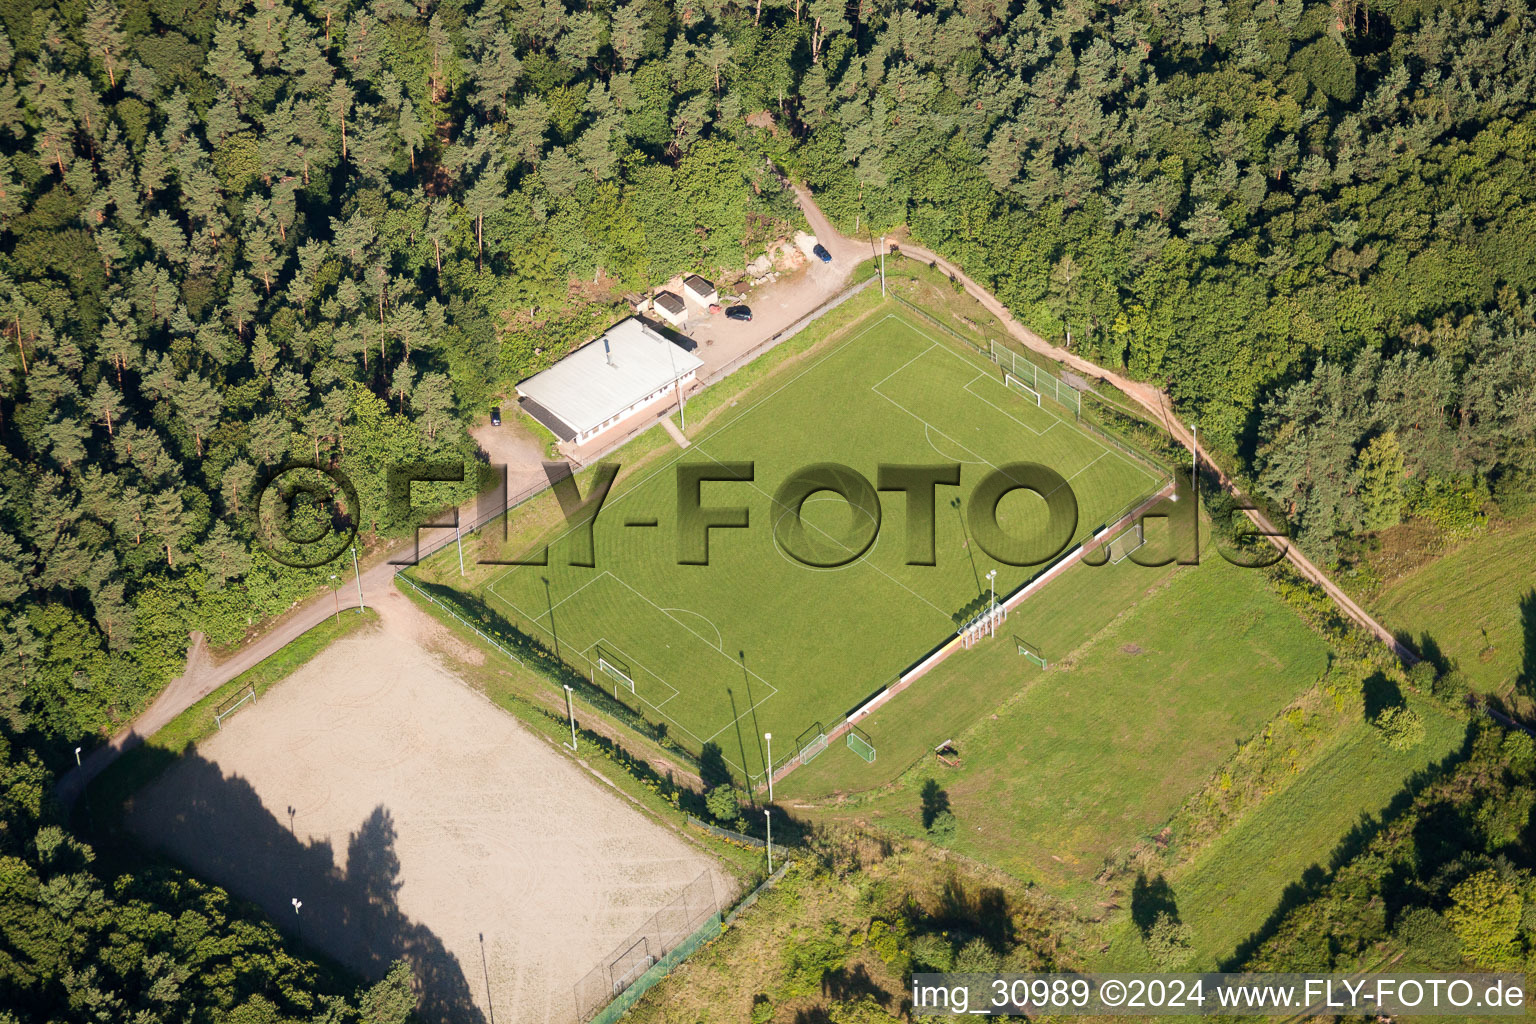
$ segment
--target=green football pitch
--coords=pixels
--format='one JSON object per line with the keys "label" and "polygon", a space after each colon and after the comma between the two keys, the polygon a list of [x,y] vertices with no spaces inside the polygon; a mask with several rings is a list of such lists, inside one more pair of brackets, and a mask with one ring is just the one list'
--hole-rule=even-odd
{"label": "green football pitch", "polygon": [[[1075,426],[1071,417],[1006,384],[989,360],[890,313],[808,359],[784,366],[718,415],[686,448],[615,485],[593,527],[594,568],[571,566],[568,537],[552,536],[547,565],[514,567],[488,583],[484,593],[513,623],[696,751],[713,742],[736,771],[756,780],[766,764],[763,735],[772,732],[775,765],[795,753],[795,739],[840,725],[845,714],[956,632],[958,617],[984,606],[993,569],[999,599],[1044,569],[993,562],[969,534],[964,500],[987,473],[1008,463],[1035,461],[1067,478],[1079,505],[1075,543],[1117,518],[1162,482],[1156,470]],[[877,538],[861,557],[838,568],[812,568],[791,557],[774,538],[775,490],[796,471],[817,463],[841,463],[875,483],[878,465],[960,464],[960,485],[937,487],[935,566],[908,565],[906,495],[882,491]],[[679,564],[678,467],[744,461],[756,464],[752,482],[704,482],[700,494],[703,507],[747,507],[747,528],[710,530],[708,565]],[[840,496],[825,490],[809,495],[800,512],[811,538],[844,538],[873,525]],[[1045,502],[1029,491],[1013,491],[997,505],[998,524],[1017,537],[1043,531]]]}

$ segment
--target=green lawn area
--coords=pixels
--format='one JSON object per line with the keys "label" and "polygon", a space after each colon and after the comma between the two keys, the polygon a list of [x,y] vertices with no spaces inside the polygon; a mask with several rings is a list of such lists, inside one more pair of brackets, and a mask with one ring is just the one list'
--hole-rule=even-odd
{"label": "green lawn area", "polygon": [[[568,565],[571,543],[557,538],[547,566],[517,567],[472,587],[516,627],[536,637],[585,674],[615,691],[694,750],[715,743],[735,770],[756,776],[764,764],[762,734],[773,732],[776,759],[793,752],[793,740],[818,722],[830,731],[852,707],[954,633],[957,615],[988,592],[987,573],[995,569],[1000,598],[1040,570],[994,562],[970,535],[954,498],[967,497],[986,473],[1011,462],[1044,463],[1069,480],[1079,506],[1073,540],[1086,538],[1160,483],[1157,473],[1002,384],[993,365],[932,331],[882,310],[843,339],[761,378],[753,389],[719,411],[688,447],[618,481],[595,525],[595,568]],[[882,495],[877,519],[859,515],[840,497],[820,490],[803,503],[804,543],[828,555],[855,551],[878,524],[877,538],[867,552],[842,567],[814,568],[791,559],[774,533],[785,507],[774,492],[797,471],[818,463],[843,463],[875,484],[879,465],[960,465],[961,485],[937,489],[936,566],[908,565],[906,497],[895,491]],[[753,462],[751,481],[704,483],[700,495],[704,507],[746,507],[751,529],[710,531],[708,565],[678,565],[678,465]],[[1044,502],[1017,491],[998,504],[999,523],[1014,536],[1038,534],[1044,522]]]}
{"label": "green lawn area", "polygon": [[1175,567],[1145,568],[1128,560],[1095,568],[1079,562],[1010,613],[1002,639],[954,655],[861,721],[860,728],[877,750],[876,762],[867,763],[839,741],[810,763],[795,770],[777,784],[776,794],[789,799],[812,799],[873,789],[891,783],[921,760],[933,760],[933,747],[964,732],[982,716],[1025,688],[1051,678],[1018,654],[1015,636],[1037,649],[1049,663],[1059,662],[1172,575]]}
{"label": "green lawn area", "polygon": [[1388,628],[1408,634],[1417,647],[1427,635],[1447,659],[1457,664],[1475,689],[1486,692],[1502,691],[1512,685],[1522,672],[1536,674],[1536,581],[1531,568],[1536,562],[1536,524],[1535,520],[1511,531],[1478,538],[1391,585],[1375,603],[1375,609]]}
{"label": "green lawn area", "polygon": [[[1075,605],[1086,631],[1124,608],[1079,654],[1043,673],[1024,662],[1009,643],[994,643],[944,663],[919,684],[942,694],[955,679],[990,678],[995,689],[994,711],[954,735],[963,763],[957,770],[926,758],[891,787],[810,813],[865,818],[914,835],[920,831],[921,788],[932,779],[959,820],[952,848],[1068,895],[1087,895],[1106,860],[1156,831],[1188,796],[1209,778],[1235,747],[1319,676],[1327,663],[1326,643],[1271,594],[1260,574],[1231,567],[1207,547],[1208,557],[1199,566],[1179,568],[1150,585],[1141,583],[1118,590],[1114,577],[1085,567],[1041,592],[1062,602],[1050,614],[1068,616]],[[1009,628],[1021,627],[1036,615],[1033,598],[1010,616]],[[1041,601],[1039,626],[1044,630],[1048,603]]]}
{"label": "green lawn area", "polygon": [[1415,705],[1426,726],[1426,739],[1410,751],[1391,751],[1368,723],[1354,722],[1285,788],[1272,795],[1170,879],[1181,919],[1191,926],[1194,946],[1205,963],[1215,966],[1265,923],[1280,903],[1288,885],[1299,882],[1312,867],[1328,868],[1327,858],[1365,816],[1379,817],[1415,771],[1439,762],[1460,747],[1467,724],[1427,704]]}

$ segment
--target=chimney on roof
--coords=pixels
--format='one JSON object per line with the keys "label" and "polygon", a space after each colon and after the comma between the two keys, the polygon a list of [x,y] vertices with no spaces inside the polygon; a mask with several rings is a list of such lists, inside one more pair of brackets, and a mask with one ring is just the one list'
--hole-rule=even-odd
{"label": "chimney on roof", "polygon": [[603,343],[606,362],[611,367],[615,365],[611,355],[611,352],[609,339],[605,336],[603,339]]}

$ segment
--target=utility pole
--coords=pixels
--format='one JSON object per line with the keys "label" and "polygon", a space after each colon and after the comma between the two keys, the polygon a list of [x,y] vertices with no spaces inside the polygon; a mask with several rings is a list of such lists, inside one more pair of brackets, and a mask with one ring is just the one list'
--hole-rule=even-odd
{"label": "utility pole", "polygon": [[573,752],[577,751],[577,742],[572,699],[572,687],[568,684],[564,685],[568,709],[568,715],[571,733],[571,748]]}
{"label": "utility pole", "polygon": [[882,298],[886,296],[885,258],[887,247],[885,236],[882,236],[880,242],[880,249],[879,253],[880,263],[881,287]]}
{"label": "utility pole", "polygon": [[456,542],[458,550],[458,558],[461,578],[465,575],[460,528],[459,511],[455,508],[455,520]]}
{"label": "utility pole", "polygon": [[335,617],[338,624],[340,624],[339,609],[339,575],[333,574],[329,577],[333,581],[333,597],[335,604]]}
{"label": "utility pole", "polygon": [[1198,422],[1192,422],[1192,485],[1197,509],[1198,507]]}
{"label": "utility pole", "polygon": [[361,614],[365,608],[362,588],[355,545],[354,543],[352,546],[352,557],[354,564],[354,572],[358,590],[359,600],[359,613]]}
{"label": "utility pole", "polygon": [[767,856],[768,872],[771,877],[773,872],[771,834],[771,819],[769,809],[765,807],[764,811],[767,836]]}

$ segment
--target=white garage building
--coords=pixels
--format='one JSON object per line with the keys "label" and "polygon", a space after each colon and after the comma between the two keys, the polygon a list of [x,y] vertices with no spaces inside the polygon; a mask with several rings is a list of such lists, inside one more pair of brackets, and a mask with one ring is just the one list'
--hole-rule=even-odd
{"label": "white garage building", "polygon": [[563,441],[581,445],[628,420],[659,399],[694,381],[702,361],[638,320],[630,317],[609,329],[604,335],[571,353],[551,367],[518,383],[517,390],[522,407]]}

